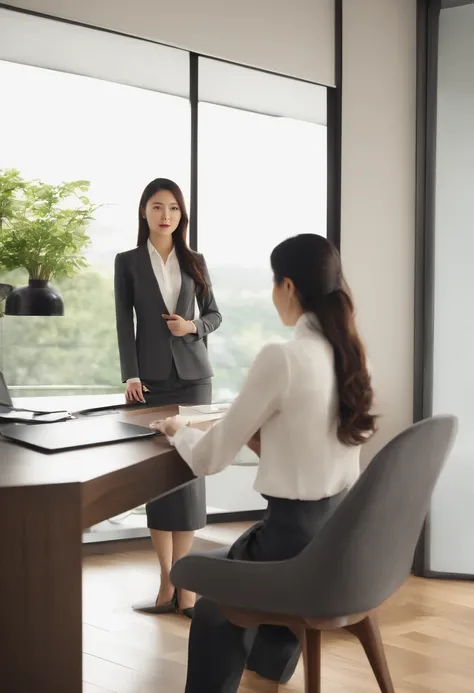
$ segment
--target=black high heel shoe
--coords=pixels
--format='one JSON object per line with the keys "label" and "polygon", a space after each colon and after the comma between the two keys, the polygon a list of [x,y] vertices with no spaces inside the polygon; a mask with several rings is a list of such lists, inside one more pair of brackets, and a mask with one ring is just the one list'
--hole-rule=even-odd
{"label": "black high heel shoe", "polygon": [[177,605],[176,612],[179,614],[183,615],[188,618],[192,620],[194,615],[194,607],[191,607],[182,609],[179,607],[179,603],[177,595],[177,591],[176,593],[176,607]]}
{"label": "black high heel shoe", "polygon": [[189,607],[191,608],[179,609],[178,608],[178,613],[179,613],[192,620],[194,616],[194,607]]}
{"label": "black high heel shoe", "polygon": [[172,599],[168,602],[161,604],[156,604],[156,600],[154,603],[147,602],[143,602],[136,604],[132,605],[132,609],[139,612],[143,613],[156,614],[163,614],[176,612],[178,608],[177,590],[175,589]]}

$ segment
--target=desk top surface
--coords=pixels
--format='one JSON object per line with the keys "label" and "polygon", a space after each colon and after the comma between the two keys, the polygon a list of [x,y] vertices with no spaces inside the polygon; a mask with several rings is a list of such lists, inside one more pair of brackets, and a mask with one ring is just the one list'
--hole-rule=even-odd
{"label": "desk top surface", "polygon": [[[121,442],[48,454],[42,453],[0,438],[0,488],[46,485],[77,482],[84,483],[133,466],[168,453],[172,450],[163,435],[150,438]],[[80,402],[75,398],[36,398],[32,400],[21,400],[21,407],[47,410],[63,408],[69,411],[107,405],[113,407],[124,403],[124,395],[113,395],[100,402],[94,397],[81,397]],[[176,414],[178,410],[177,406],[135,409],[132,405],[101,416],[114,417],[118,420],[145,426],[157,419]]]}

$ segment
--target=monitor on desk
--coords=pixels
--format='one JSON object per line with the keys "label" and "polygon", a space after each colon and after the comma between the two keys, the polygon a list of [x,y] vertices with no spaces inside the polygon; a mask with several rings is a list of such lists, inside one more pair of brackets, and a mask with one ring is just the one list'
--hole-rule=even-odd
{"label": "monitor on desk", "polygon": [[67,411],[62,411],[48,412],[26,409],[19,407],[15,407],[12,400],[2,372],[0,370],[0,423],[6,422],[27,423],[34,424],[58,422],[73,418],[71,414]]}

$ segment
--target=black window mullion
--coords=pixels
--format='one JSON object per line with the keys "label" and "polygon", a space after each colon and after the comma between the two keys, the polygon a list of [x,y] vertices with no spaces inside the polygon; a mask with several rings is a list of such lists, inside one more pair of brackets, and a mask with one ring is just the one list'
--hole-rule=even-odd
{"label": "black window mullion", "polygon": [[340,251],[341,239],[341,148],[342,106],[342,0],[336,0],[335,13],[335,88],[327,88],[327,237]]}
{"label": "black window mullion", "polygon": [[191,112],[191,148],[190,213],[189,244],[193,250],[197,250],[198,246],[198,98],[198,78],[199,74],[198,69],[199,56],[195,53],[190,53],[190,91],[189,95]]}

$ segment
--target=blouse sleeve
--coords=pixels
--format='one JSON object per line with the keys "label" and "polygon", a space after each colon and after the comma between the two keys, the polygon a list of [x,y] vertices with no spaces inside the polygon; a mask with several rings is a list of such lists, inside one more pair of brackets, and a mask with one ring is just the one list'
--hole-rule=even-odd
{"label": "blouse sleeve", "polygon": [[195,429],[185,427],[177,431],[172,441],[179,453],[197,476],[211,475],[219,472],[232,463],[239,451],[261,427],[279,408],[288,390],[289,378],[287,359],[284,348],[281,344],[269,344],[262,349],[251,366],[241,391],[224,418],[204,433]]}

